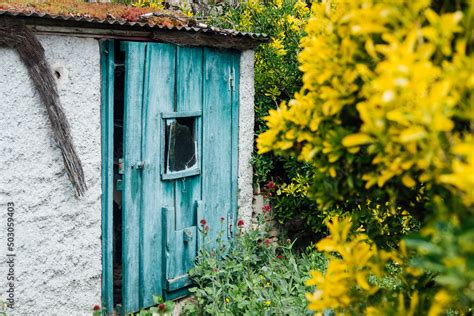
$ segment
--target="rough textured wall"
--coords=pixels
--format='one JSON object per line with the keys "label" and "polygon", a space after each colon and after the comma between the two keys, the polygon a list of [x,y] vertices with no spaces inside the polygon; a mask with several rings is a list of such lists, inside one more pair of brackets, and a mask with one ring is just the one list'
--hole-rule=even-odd
{"label": "rough textured wall", "polygon": [[253,183],[253,169],[250,162],[254,144],[254,51],[250,50],[242,52],[240,62],[240,81],[239,94],[240,98],[239,117],[239,158],[238,185],[239,190],[238,203],[238,209],[239,215],[245,222],[250,224],[252,217]]}
{"label": "rough textured wall", "polygon": [[36,314],[53,315],[89,314],[93,304],[100,304],[101,272],[101,167],[100,126],[100,58],[98,42],[93,39],[53,36],[39,36],[50,64],[59,74],[58,85],[61,102],[71,126],[73,140],[84,169],[88,190],[83,198],[75,199],[73,188],[64,170],[61,154],[53,140],[51,128],[45,109],[31,83],[15,51],[8,48],[0,48],[0,293],[4,302],[6,297],[8,266],[6,262],[6,240],[7,202],[13,202],[15,206],[14,216],[15,222],[15,306],[12,315]]}

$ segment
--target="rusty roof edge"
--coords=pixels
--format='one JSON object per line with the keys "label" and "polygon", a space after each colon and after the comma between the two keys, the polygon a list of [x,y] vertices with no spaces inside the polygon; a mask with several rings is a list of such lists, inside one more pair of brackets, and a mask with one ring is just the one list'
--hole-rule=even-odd
{"label": "rusty roof edge", "polygon": [[23,19],[34,19],[47,20],[65,26],[69,26],[66,24],[80,24],[85,27],[95,27],[100,26],[100,28],[116,27],[147,30],[148,31],[155,32],[161,30],[169,30],[181,32],[196,33],[206,33],[214,35],[227,36],[243,39],[256,42],[256,46],[261,43],[268,42],[270,38],[265,34],[251,33],[213,27],[196,25],[190,26],[169,26],[153,24],[146,22],[133,22],[122,20],[102,19],[80,16],[52,15],[45,13],[13,11],[5,10],[0,10],[0,17],[4,16]]}

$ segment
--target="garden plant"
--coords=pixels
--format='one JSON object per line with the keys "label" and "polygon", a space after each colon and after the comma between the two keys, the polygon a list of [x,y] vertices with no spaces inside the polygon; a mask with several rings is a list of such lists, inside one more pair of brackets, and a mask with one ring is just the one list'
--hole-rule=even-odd
{"label": "garden plant", "polygon": [[[331,2],[324,1],[312,5],[312,16],[306,28],[307,35],[301,41],[300,68],[303,72],[303,87],[292,100],[271,111],[266,119],[269,129],[258,137],[259,153],[272,151],[276,154],[293,157],[311,164],[315,174],[307,191],[317,204],[315,214],[323,212],[325,222],[329,222],[330,236],[317,243],[317,248],[327,253],[329,261],[326,274],[314,270],[308,284],[317,287],[308,297],[310,309],[320,314],[327,308],[339,313],[379,315],[440,315],[445,313],[470,314],[474,305],[474,158],[472,124],[474,116],[472,89],[474,85],[472,46],[472,3],[459,1],[447,2],[414,1],[410,2],[382,2],[377,1]],[[389,263],[396,264],[402,285],[399,289],[381,290],[373,279],[387,274],[386,268]]]}
{"label": "garden plant", "polygon": [[[224,242],[224,227],[209,227],[206,223],[205,219],[201,221],[202,248],[190,275],[196,286],[190,290],[194,294],[193,303],[188,304],[182,314],[187,315],[303,315],[312,314],[307,309],[307,302],[305,296],[305,282],[309,277],[309,270],[324,271],[326,260],[323,255],[310,249],[301,253],[294,253],[292,241],[280,242],[271,237],[269,223],[271,218],[269,209],[258,217],[258,221],[252,228],[239,219],[237,235],[229,244]],[[208,234],[211,229],[219,231],[217,241],[211,241]]]}

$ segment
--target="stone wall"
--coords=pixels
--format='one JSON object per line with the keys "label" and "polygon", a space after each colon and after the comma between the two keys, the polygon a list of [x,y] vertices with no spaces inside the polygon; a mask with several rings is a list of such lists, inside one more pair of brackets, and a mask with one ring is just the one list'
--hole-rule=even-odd
{"label": "stone wall", "polygon": [[239,154],[238,158],[239,162],[238,171],[238,214],[240,218],[249,223],[252,217],[253,183],[253,168],[251,164],[251,156],[253,151],[254,137],[254,51],[249,50],[242,52],[240,63],[240,78],[239,95],[240,99],[239,108]]}
{"label": "stone wall", "polygon": [[51,126],[44,106],[41,102],[15,49],[0,47],[0,251],[0,298],[6,300],[8,266],[6,257],[7,203],[14,203],[14,252],[14,276],[14,309],[9,311],[9,315],[44,314],[70,315],[90,312],[93,304],[100,304],[101,273],[101,197],[100,90],[100,55],[98,41],[91,39],[56,36],[39,36],[49,62],[57,79],[60,98],[71,127],[73,140],[84,169],[88,190],[83,198],[75,199],[73,187],[65,172],[61,153],[53,139]]}

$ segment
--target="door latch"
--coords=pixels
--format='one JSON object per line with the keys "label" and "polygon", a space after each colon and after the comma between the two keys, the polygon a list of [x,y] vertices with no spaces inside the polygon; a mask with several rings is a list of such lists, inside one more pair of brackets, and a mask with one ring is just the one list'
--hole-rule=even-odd
{"label": "door latch", "polygon": [[184,237],[183,235],[184,242],[188,242],[192,241],[194,236],[193,237],[194,233],[193,235],[193,229],[189,228],[185,228],[183,231],[183,233]]}
{"label": "door latch", "polygon": [[143,161],[139,161],[137,162],[131,166],[132,169],[143,170],[145,165],[145,162]]}

